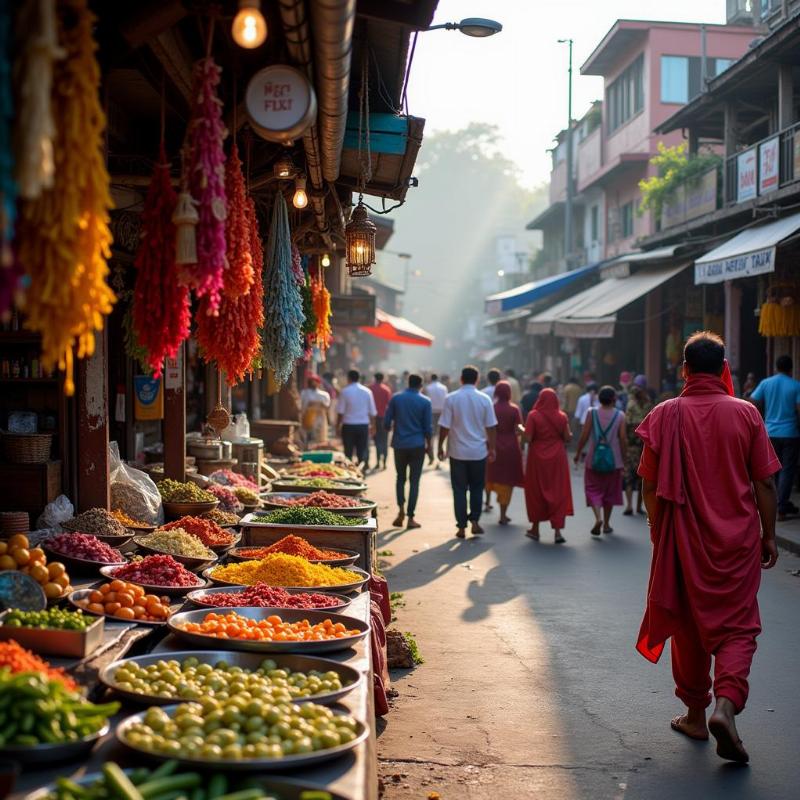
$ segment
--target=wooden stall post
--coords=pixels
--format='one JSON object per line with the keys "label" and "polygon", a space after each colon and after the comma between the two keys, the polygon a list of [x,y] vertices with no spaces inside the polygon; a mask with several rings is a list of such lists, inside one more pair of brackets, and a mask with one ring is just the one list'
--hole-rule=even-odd
{"label": "wooden stall post", "polygon": [[185,344],[181,344],[176,359],[168,359],[164,377],[165,402],[164,415],[164,467],[165,477],[183,482],[185,478],[186,397],[185,386]]}
{"label": "wooden stall post", "polygon": [[77,432],[75,457],[77,466],[77,511],[81,512],[93,507],[110,508],[108,388],[107,333],[105,327],[102,332],[97,333],[95,351],[91,358],[76,360],[76,392]]}

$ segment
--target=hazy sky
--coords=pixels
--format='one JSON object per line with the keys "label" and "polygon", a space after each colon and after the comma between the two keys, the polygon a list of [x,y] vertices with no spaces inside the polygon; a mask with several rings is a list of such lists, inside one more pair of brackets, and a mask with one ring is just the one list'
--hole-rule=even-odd
{"label": "hazy sky", "polygon": [[549,160],[545,151],[552,145],[553,136],[567,123],[567,45],[557,43],[558,38],[574,38],[573,116],[581,117],[591,101],[602,96],[602,78],[580,76],[579,67],[618,18],[720,23],[725,22],[725,0],[568,0],[440,0],[434,24],[476,16],[490,17],[503,23],[504,31],[488,39],[473,39],[454,31],[439,30],[420,34],[412,69],[408,96],[410,113],[427,119],[425,132],[459,128],[474,120],[497,124],[505,140],[505,154],[520,167],[523,182],[530,187],[549,178]]}

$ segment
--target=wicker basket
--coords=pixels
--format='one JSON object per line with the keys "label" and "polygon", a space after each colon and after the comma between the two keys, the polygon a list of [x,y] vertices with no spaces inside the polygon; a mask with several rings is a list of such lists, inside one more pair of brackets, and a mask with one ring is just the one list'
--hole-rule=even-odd
{"label": "wicker basket", "polygon": [[49,460],[52,441],[52,434],[48,433],[24,434],[16,433],[3,433],[0,440],[5,461],[18,464],[45,463]]}

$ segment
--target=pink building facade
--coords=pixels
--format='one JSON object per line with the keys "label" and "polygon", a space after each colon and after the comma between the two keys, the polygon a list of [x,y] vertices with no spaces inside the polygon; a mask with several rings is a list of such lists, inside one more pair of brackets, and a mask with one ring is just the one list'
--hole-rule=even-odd
{"label": "pink building facade", "polygon": [[565,253],[563,223],[566,194],[566,132],[561,132],[553,156],[550,199],[552,205],[527,227],[544,231],[544,254],[537,272],[541,277],[635,251],[637,240],[654,233],[657,225],[651,214],[638,214],[640,199],[639,181],[655,173],[650,161],[661,141],[668,146],[683,142],[680,130],[664,135],[654,134],[654,129],[702,91],[706,80],[717,76],[744,53],[756,35],[752,25],[714,25],[628,20],[618,20],[580,68],[581,74],[604,77],[603,102],[597,103],[573,128],[575,237],[571,253]]}

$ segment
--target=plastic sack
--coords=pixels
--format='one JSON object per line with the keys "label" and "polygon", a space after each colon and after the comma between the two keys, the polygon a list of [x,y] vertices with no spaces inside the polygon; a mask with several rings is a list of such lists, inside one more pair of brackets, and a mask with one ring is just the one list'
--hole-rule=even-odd
{"label": "plastic sack", "polygon": [[131,518],[152,525],[162,525],[164,520],[160,494],[154,482],[145,472],[129,466],[121,460],[117,443],[109,442],[110,493],[112,510],[121,510]]}
{"label": "plastic sack", "polygon": [[48,504],[37,520],[36,525],[37,530],[61,530],[61,523],[74,517],[74,506],[65,495],[59,495],[56,499]]}

